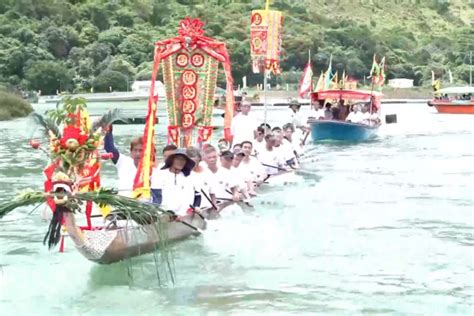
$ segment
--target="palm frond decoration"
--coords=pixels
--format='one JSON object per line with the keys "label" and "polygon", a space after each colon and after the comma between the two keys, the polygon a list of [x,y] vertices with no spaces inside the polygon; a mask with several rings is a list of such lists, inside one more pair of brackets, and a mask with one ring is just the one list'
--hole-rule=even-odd
{"label": "palm frond decoration", "polygon": [[59,138],[61,135],[59,127],[56,123],[51,117],[47,116],[45,117],[35,112],[31,113],[33,114],[29,114],[35,123],[41,126],[44,130],[45,135],[48,136],[49,131],[53,132],[55,136]]}
{"label": "palm frond decoration", "polygon": [[118,191],[111,189],[100,189],[99,191],[70,194],[71,193],[46,193],[39,191],[28,191],[20,195],[10,202],[0,205],[0,219],[4,216],[17,208],[22,207],[29,206],[45,202],[47,199],[57,197],[62,198],[66,195],[68,199],[67,205],[73,212],[80,211],[83,202],[90,201],[100,205],[109,205],[114,208],[114,213],[128,220],[132,220],[141,225],[148,224],[157,220],[160,216],[168,213],[154,204],[140,202],[134,199],[118,195]]}
{"label": "palm frond decoration", "polygon": [[42,203],[46,200],[45,193],[38,191],[27,191],[22,193],[17,197],[11,201],[0,205],[0,219],[17,208],[22,207],[34,205]]}
{"label": "palm frond decoration", "polygon": [[120,121],[125,122],[126,120],[122,117],[121,112],[119,109],[112,109],[114,110],[110,110],[105,114],[97,120],[93,122],[92,128],[92,132],[96,132],[100,127],[104,127],[110,125],[114,122],[116,121]]}

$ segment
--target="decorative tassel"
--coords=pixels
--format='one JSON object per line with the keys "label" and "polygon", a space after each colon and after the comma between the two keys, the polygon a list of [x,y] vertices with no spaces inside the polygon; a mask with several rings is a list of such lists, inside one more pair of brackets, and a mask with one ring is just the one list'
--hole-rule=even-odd
{"label": "decorative tassel", "polygon": [[50,250],[55,247],[60,241],[62,236],[61,233],[62,224],[63,220],[63,216],[64,212],[69,212],[71,211],[67,208],[61,205],[57,205],[55,210],[47,232],[43,240],[43,244],[46,245],[46,241]]}

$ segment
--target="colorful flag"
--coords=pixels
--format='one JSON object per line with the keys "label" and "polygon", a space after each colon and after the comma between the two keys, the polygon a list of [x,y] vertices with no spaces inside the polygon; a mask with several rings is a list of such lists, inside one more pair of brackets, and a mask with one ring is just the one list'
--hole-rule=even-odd
{"label": "colorful flag", "polygon": [[332,55],[331,53],[329,64],[326,72],[324,76],[325,76],[325,80],[324,89],[326,90],[330,88],[331,87],[331,83],[333,79],[334,75],[332,73]]}
{"label": "colorful flag", "polygon": [[324,89],[324,85],[325,79],[324,74],[321,70],[321,73],[318,80],[315,89],[314,87],[314,91],[320,91]]}
{"label": "colorful flag", "polygon": [[234,111],[233,80],[231,73],[231,65],[229,55],[225,44],[208,37],[204,36],[203,22],[198,19],[193,19],[188,17],[181,21],[178,36],[160,41],[155,44],[155,50],[151,84],[148,102],[148,111],[143,138],[143,148],[134,183],[134,197],[150,198],[150,179],[154,156],[154,138],[158,97],[155,93],[155,83],[160,64],[163,68],[163,77],[167,99],[168,121],[168,141],[174,143],[179,147],[187,147],[191,145],[194,138],[202,142],[206,141],[212,136],[212,113],[214,106],[214,97],[219,63],[222,63],[226,79],[226,101],[224,121],[224,137],[229,140],[231,139],[230,127]]}
{"label": "colorful flag", "polygon": [[267,5],[265,10],[254,10],[251,14],[251,27],[250,25],[251,36],[250,43],[251,47],[252,68],[254,73],[259,73],[261,68],[263,68],[275,74],[279,74],[281,72],[280,67],[280,63],[283,17],[281,11],[269,10],[269,3],[267,0]]}
{"label": "colorful flag", "polygon": [[378,75],[378,79],[377,83],[380,87],[384,85],[385,81],[385,56],[384,56],[381,61],[378,67],[379,72]]}
{"label": "colorful flag", "polygon": [[378,64],[376,60],[376,54],[374,54],[373,57],[373,61],[369,76],[368,75],[367,79],[372,79],[372,83],[374,83],[375,84],[378,80],[380,78],[378,78],[380,71],[379,65]]}
{"label": "colorful flag", "polygon": [[435,92],[441,89],[441,83],[439,79],[435,80],[432,84],[432,87]]}
{"label": "colorful flag", "polygon": [[313,74],[310,57],[305,68],[301,79],[299,85],[299,94],[301,98],[305,98],[303,97],[309,92],[311,92],[312,86],[312,80]]}
{"label": "colorful flag", "polygon": [[[150,97],[148,103],[148,110],[143,137],[143,146],[140,160],[134,182],[134,187],[133,198],[149,199],[151,195],[150,194],[151,174],[153,162],[152,159],[155,147],[154,140],[156,117],[157,106],[155,97]],[[153,77],[150,91],[150,95],[154,91],[154,87],[156,72],[151,75]]]}
{"label": "colorful flag", "polygon": [[338,89],[339,87],[338,76],[338,72],[336,69],[336,72],[334,76],[333,75],[332,84],[332,88],[334,89]]}

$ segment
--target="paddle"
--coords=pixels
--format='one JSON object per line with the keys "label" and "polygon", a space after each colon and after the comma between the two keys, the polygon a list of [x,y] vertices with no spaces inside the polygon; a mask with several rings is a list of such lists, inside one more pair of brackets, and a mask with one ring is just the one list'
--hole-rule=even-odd
{"label": "paddle", "polygon": [[262,165],[266,167],[278,169],[280,171],[289,171],[283,168],[281,168],[277,166],[270,165],[263,163],[261,163]]}
{"label": "paddle", "polygon": [[201,189],[201,192],[205,197],[211,205],[217,212],[218,210],[217,206],[213,203],[209,196],[205,193],[203,189]]}
{"label": "paddle", "polygon": [[302,146],[304,146],[307,139],[310,133],[310,131],[309,129],[306,133],[306,134],[302,142]]}
{"label": "paddle", "polygon": [[[239,200],[238,202],[241,202],[250,207],[253,207],[250,203],[243,200]],[[228,194],[233,195],[233,193],[229,190],[227,189],[225,190]],[[232,199],[227,199],[222,198],[222,199],[219,200],[223,200],[228,201],[232,201],[236,202]]]}
{"label": "paddle", "polygon": [[193,205],[189,205],[190,207],[193,211],[193,213],[198,215],[201,219],[205,220],[204,216],[201,214],[196,209]]}
{"label": "paddle", "polygon": [[[202,233],[202,231],[198,228],[192,225],[178,219],[178,217],[174,212],[169,210],[165,210],[164,212],[168,214],[173,220],[181,223],[186,226],[187,226],[196,231],[200,233]],[[157,206],[156,204],[148,202],[142,202],[144,203],[153,206]],[[152,195],[154,195],[152,191]]]}
{"label": "paddle", "polygon": [[190,224],[179,219],[178,220],[178,216],[172,211],[165,211],[166,213],[170,215],[171,218],[175,221],[185,225],[194,230],[200,233],[202,233],[201,229],[198,228]]}
{"label": "paddle", "polygon": [[226,201],[237,203],[243,203],[247,206],[251,208],[255,207],[254,206],[248,202],[245,202],[241,200],[237,202],[236,202],[232,199],[228,198],[217,198],[217,197],[215,198],[221,201]]}

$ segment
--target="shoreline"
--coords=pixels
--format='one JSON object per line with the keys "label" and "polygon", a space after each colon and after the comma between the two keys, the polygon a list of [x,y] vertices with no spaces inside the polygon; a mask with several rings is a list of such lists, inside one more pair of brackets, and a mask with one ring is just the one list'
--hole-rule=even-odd
{"label": "shoreline", "polygon": [[[148,100],[149,93],[144,91],[135,91],[123,92],[113,91],[115,92],[103,93],[84,93],[59,95],[40,96],[36,103],[41,104],[56,103],[64,97],[80,97],[85,98],[87,103],[100,102],[139,102]],[[387,88],[383,90],[384,97],[381,103],[406,103],[410,102],[414,103],[423,102],[427,102],[431,97],[432,93],[431,89],[423,88],[399,89]],[[297,98],[301,100],[296,90],[291,91],[279,90],[268,90],[266,93],[268,102],[272,102],[274,100],[282,101],[290,98]],[[263,96],[263,90],[246,89],[248,101],[255,102],[256,96],[260,97],[260,103]],[[165,95],[164,91],[158,91],[159,101],[165,101]]]}

